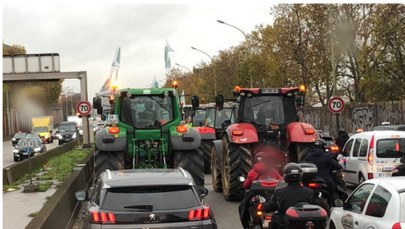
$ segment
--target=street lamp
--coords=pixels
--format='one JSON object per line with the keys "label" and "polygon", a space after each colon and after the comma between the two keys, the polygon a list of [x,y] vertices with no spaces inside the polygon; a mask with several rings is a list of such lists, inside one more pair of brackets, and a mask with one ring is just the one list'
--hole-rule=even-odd
{"label": "street lamp", "polygon": [[[213,69],[214,83],[214,94],[217,95],[217,89],[216,76],[214,66],[211,68]],[[211,62],[212,64],[213,62],[213,58],[207,53],[199,49],[192,46],[191,45],[191,49],[198,51],[204,54],[210,58]]]}
{"label": "street lamp", "polygon": [[[241,29],[231,24],[225,22],[221,20],[217,20],[217,22],[231,27],[236,29],[241,32],[244,36],[247,41],[247,39],[248,38],[245,32]],[[250,87],[253,88],[252,77],[251,73],[250,76]]]}
{"label": "street lamp", "polygon": [[178,63],[176,63],[174,64],[185,69],[189,71],[190,72],[192,72],[190,69]]}

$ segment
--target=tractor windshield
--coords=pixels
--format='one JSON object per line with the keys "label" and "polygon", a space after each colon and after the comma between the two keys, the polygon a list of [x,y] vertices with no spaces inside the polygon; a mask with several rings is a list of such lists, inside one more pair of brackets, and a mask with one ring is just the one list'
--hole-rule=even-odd
{"label": "tractor windshield", "polygon": [[244,98],[245,102],[244,103],[243,114],[242,116],[245,122],[251,122],[258,125],[264,125],[275,124],[280,125],[292,122],[297,120],[297,114],[294,99],[281,96],[277,96],[265,95],[267,96],[259,95],[261,96],[246,97]]}
{"label": "tractor windshield", "polygon": [[122,122],[126,123],[137,128],[158,128],[173,120],[173,113],[172,96],[156,95],[133,95],[130,97],[125,97],[122,101],[121,118]]}

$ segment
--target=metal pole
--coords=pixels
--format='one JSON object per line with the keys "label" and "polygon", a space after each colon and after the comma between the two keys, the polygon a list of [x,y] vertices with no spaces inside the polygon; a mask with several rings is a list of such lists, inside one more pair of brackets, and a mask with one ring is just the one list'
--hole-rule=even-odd
{"label": "metal pole", "polygon": [[[329,9],[328,13],[330,30],[330,37],[331,55],[332,74],[333,78],[333,91],[332,95],[337,96],[337,86],[336,67],[335,58],[334,41],[332,25],[332,14],[331,16],[332,10],[332,6],[331,3],[328,7]],[[336,113],[336,132],[337,134],[340,127],[339,119],[339,115],[340,114]]]}
{"label": "metal pole", "polygon": [[[88,116],[84,116],[82,117],[83,131],[83,146],[84,148],[88,148],[91,147],[90,142],[90,138],[89,125]],[[85,71],[83,72],[81,72],[80,76],[81,100],[84,101],[88,101],[87,88],[87,72]]]}
{"label": "metal pole", "polygon": [[[216,97],[217,94],[217,84],[215,72],[214,66],[212,72],[214,79],[214,93]],[[210,58],[211,62],[212,65],[213,61],[213,58],[207,53],[203,51],[192,46],[191,48],[194,50],[198,51],[204,54]]]}

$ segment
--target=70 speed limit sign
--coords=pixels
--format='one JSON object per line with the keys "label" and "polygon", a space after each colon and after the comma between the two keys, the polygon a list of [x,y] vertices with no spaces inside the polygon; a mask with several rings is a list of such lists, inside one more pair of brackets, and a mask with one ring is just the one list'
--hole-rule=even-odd
{"label": "70 speed limit sign", "polygon": [[81,116],[85,116],[89,114],[90,114],[91,110],[91,104],[87,101],[82,101],[80,102],[79,102],[76,108],[76,110]]}
{"label": "70 speed limit sign", "polygon": [[328,107],[330,111],[330,112],[335,113],[339,113],[343,111],[344,107],[344,100],[339,97],[333,97],[329,100],[328,105]]}

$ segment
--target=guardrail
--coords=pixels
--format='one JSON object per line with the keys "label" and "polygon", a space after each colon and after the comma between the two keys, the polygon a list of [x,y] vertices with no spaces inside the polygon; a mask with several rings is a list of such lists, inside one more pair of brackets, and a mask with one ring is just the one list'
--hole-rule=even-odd
{"label": "guardrail", "polygon": [[94,166],[94,151],[83,162],[83,164],[76,166],[72,173],[45,204],[43,207],[27,226],[26,229],[37,229],[44,228],[42,229],[57,228],[71,228],[76,219],[75,217],[78,213],[82,204],[75,199],[74,192],[85,189],[91,184]]}
{"label": "guardrail", "polygon": [[[41,167],[46,163],[49,159],[62,154],[71,150],[78,145],[82,143],[82,138],[78,139],[47,151],[46,152],[33,157],[31,157],[31,165],[32,171]],[[23,161],[15,163],[7,167],[3,168],[3,185],[7,185],[18,180],[24,176],[29,173],[29,169],[28,160],[23,160]]]}

